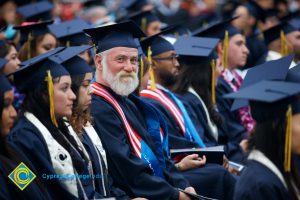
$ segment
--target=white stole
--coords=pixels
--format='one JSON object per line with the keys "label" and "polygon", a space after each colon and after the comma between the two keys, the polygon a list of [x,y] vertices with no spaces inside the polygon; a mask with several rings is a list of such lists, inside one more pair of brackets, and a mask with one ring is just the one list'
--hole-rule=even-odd
{"label": "white stole", "polygon": [[[67,150],[64,149],[53,137],[49,131],[32,113],[26,112],[24,114],[27,119],[38,129],[40,133],[43,137],[46,143],[47,147],[55,173],[59,175],[75,175],[75,170],[74,170],[71,157]],[[67,179],[69,178],[63,178],[59,180],[61,181],[60,182],[65,189],[78,198],[79,197],[78,192],[77,184],[77,180],[73,178]],[[63,160],[60,158],[64,158]]]}

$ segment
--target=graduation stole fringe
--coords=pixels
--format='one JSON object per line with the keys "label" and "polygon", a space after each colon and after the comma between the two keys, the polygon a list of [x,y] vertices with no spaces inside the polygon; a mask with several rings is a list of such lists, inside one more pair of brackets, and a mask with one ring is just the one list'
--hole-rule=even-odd
{"label": "graduation stole fringe", "polygon": [[281,29],[280,35],[281,49],[281,54],[282,56],[286,56],[290,53],[288,51],[288,47],[286,39],[283,31]]}
{"label": "graduation stole fringe", "polygon": [[47,75],[46,79],[48,88],[48,92],[50,105],[50,115],[52,123],[58,128],[58,124],[55,116],[54,105],[54,95],[53,82],[50,70],[47,70]]}
{"label": "graduation stole fringe", "polygon": [[228,67],[228,47],[229,39],[228,32],[226,29],[223,43],[223,53],[222,62],[224,70]]}
{"label": "graduation stole fringe", "polygon": [[141,19],[141,30],[145,33],[146,33],[147,25],[147,20],[145,17]]}
{"label": "graduation stole fringe", "polygon": [[291,170],[291,147],[292,129],[292,109],[290,104],[289,106],[286,115],[287,121],[287,125],[285,135],[285,144],[284,161],[284,171],[286,172],[290,172]]}
{"label": "graduation stole fringe", "polygon": [[150,46],[149,45],[148,50],[147,57],[150,68],[150,72],[151,86],[151,90],[155,91],[154,90],[156,89],[156,85],[154,73],[152,65],[152,51]]}
{"label": "graduation stole fringe", "polygon": [[216,79],[215,74],[216,62],[214,58],[211,62],[211,69],[212,67],[211,74],[212,72],[211,77],[211,90],[212,102],[215,107],[216,104],[216,100],[215,89],[215,85]]}
{"label": "graduation stole fringe", "polygon": [[28,45],[28,51],[27,58],[28,60],[31,59],[31,42],[33,39],[31,31],[28,36],[28,41],[27,39]]}

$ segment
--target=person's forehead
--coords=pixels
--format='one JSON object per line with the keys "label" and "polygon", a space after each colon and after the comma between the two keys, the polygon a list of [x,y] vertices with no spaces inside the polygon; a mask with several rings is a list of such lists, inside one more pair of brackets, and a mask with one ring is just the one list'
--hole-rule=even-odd
{"label": "person's forehead", "polygon": [[114,47],[116,48],[112,48],[110,51],[111,54],[114,55],[120,55],[118,54],[127,55],[136,55],[137,57],[138,51],[136,48],[120,47]]}
{"label": "person's forehead", "polygon": [[237,34],[233,35],[233,36],[229,38],[229,41],[245,41],[245,37],[241,34]]}

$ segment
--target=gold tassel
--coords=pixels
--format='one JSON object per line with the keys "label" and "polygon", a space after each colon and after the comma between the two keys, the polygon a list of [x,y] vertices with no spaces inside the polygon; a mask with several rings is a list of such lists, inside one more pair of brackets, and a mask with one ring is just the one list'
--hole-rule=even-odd
{"label": "gold tassel", "polygon": [[143,72],[144,74],[144,65],[143,58],[141,55],[140,62],[140,81],[141,81],[144,75]]}
{"label": "gold tassel", "polygon": [[287,124],[285,136],[285,144],[284,161],[284,171],[286,172],[290,172],[291,170],[291,147],[292,129],[292,109],[290,104],[288,107],[288,109],[286,115],[287,120]]}
{"label": "gold tassel", "polygon": [[287,56],[288,54],[288,48],[286,42],[287,42],[283,31],[281,30],[280,34],[281,48],[281,55],[283,56]]}
{"label": "gold tassel", "polygon": [[66,47],[70,47],[70,42],[69,39],[66,43]]}
{"label": "gold tassel", "polygon": [[28,35],[28,41],[27,39],[28,45],[28,51],[27,58],[28,60],[31,59],[31,42],[33,38],[32,35],[31,31]]}
{"label": "gold tassel", "polygon": [[55,116],[54,105],[54,97],[53,97],[54,95],[53,82],[50,70],[47,70],[47,75],[46,79],[48,88],[49,99],[50,105],[50,115],[52,123],[58,128],[58,124]]}
{"label": "gold tassel", "polygon": [[150,46],[149,45],[148,50],[147,56],[149,67],[150,65],[150,70],[149,68],[150,72],[151,86],[151,90],[155,90],[156,88],[155,78],[153,69],[152,64],[152,51]]}
{"label": "gold tassel", "polygon": [[145,33],[146,33],[147,25],[147,20],[144,16],[144,18],[142,18],[141,23],[141,30]]}
{"label": "gold tassel", "polygon": [[223,43],[223,58],[222,58],[223,60],[222,61],[224,71],[228,66],[227,67],[228,63],[228,47],[229,39],[228,32],[226,29]]}
{"label": "gold tassel", "polygon": [[216,62],[214,58],[211,62],[211,69],[212,67],[211,74],[212,72],[211,77],[212,77],[211,80],[211,88],[212,86],[211,90],[212,102],[214,106],[216,105],[216,101],[215,88],[215,83],[216,79],[215,74]]}

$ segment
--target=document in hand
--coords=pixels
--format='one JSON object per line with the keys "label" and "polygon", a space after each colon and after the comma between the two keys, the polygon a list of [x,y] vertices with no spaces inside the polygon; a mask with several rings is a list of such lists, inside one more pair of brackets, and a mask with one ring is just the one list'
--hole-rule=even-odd
{"label": "document in hand", "polygon": [[206,157],[206,162],[209,163],[214,163],[222,165],[223,163],[224,150],[224,146],[215,146],[215,147],[197,148],[178,149],[172,149],[170,150],[171,156],[172,158],[176,157],[180,155],[183,155],[198,154],[201,158],[204,154]]}

